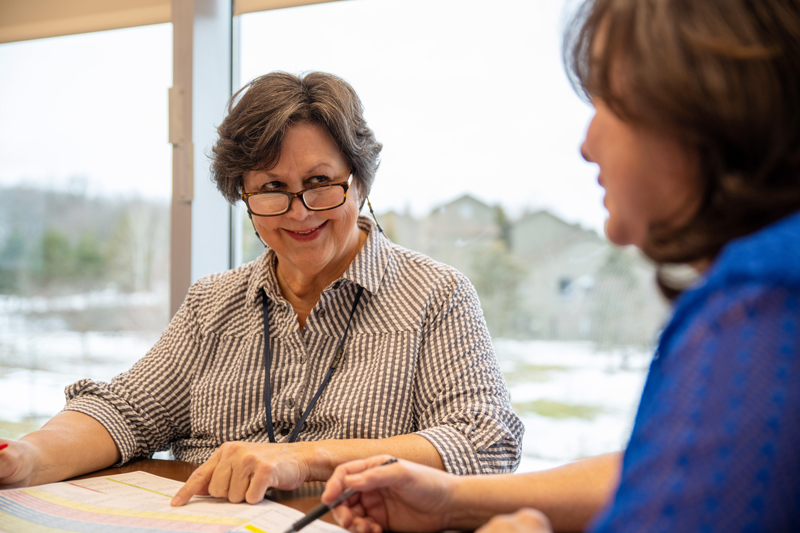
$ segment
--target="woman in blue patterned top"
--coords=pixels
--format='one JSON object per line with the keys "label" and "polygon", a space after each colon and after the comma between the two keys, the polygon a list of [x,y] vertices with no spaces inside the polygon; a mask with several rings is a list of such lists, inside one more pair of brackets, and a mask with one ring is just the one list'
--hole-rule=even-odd
{"label": "woman in blue patterned top", "polygon": [[[650,369],[630,441],[625,452],[586,460],[548,471],[519,475],[454,477],[406,462],[377,467],[386,456],[340,465],[329,482],[323,501],[331,501],[346,485],[363,491],[334,512],[342,524],[358,531],[426,531],[481,528],[481,532],[571,530],[616,531],[800,531],[800,123],[800,1],[791,0],[590,0],[584,5],[566,39],[567,61],[574,82],[590,99],[596,111],[582,147],[583,157],[599,165],[599,183],[606,189],[607,237],[618,245],[634,244],[661,266],[658,282],[674,302],[674,316],[664,331]],[[692,265],[700,274],[697,282],[682,291],[669,282],[663,267],[669,264]]]}

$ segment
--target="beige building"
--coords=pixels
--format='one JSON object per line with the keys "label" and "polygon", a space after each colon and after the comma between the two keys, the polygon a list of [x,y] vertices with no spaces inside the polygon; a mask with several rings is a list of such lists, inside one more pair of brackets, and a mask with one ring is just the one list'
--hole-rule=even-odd
{"label": "beige building", "polygon": [[520,297],[523,301],[523,313],[530,321],[519,333],[528,338],[571,340],[592,340],[604,346],[645,345],[652,343],[666,316],[667,308],[655,285],[653,266],[634,249],[614,247],[594,232],[565,222],[545,210],[524,215],[511,229],[513,253],[526,265],[527,275],[520,287]]}
{"label": "beige building", "polygon": [[492,334],[497,337],[560,340],[592,340],[600,347],[651,345],[666,317],[667,306],[654,285],[654,267],[636,251],[612,246],[595,232],[567,222],[544,210],[525,214],[517,220],[509,221],[499,206],[490,206],[469,195],[465,195],[435,209],[422,220],[391,212],[380,217],[387,234],[397,243],[423,252],[438,260],[456,267],[470,278],[477,290]]}

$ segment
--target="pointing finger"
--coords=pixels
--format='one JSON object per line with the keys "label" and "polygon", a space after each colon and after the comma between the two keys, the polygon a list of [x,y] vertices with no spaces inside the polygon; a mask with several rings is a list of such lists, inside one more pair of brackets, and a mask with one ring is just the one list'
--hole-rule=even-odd
{"label": "pointing finger", "polygon": [[181,506],[185,504],[196,494],[208,494],[208,486],[213,476],[215,469],[219,462],[219,457],[218,452],[215,452],[208,461],[196,469],[192,474],[187,481],[176,494],[171,501],[171,506]]}

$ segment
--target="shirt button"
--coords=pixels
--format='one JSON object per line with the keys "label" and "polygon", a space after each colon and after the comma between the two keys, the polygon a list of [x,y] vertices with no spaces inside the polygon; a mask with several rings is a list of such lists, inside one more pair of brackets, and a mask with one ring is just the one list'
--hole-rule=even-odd
{"label": "shirt button", "polygon": [[286,436],[289,435],[290,432],[289,428],[286,428],[282,429],[281,432],[280,432],[282,436]]}
{"label": "shirt button", "polygon": [[300,359],[300,364],[303,365],[306,363],[306,358],[305,356],[301,356]]}
{"label": "shirt button", "polygon": [[321,318],[325,316],[326,312],[325,309],[321,309],[317,312],[317,316],[321,317]]}
{"label": "shirt button", "polygon": [[285,403],[288,408],[293,408],[295,405],[295,401],[292,397],[286,399]]}

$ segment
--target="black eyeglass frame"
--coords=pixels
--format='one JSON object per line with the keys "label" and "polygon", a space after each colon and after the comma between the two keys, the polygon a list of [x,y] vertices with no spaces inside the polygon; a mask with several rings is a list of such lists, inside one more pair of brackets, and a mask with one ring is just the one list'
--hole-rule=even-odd
{"label": "black eyeglass frame", "polygon": [[[262,191],[250,193],[241,192],[240,196],[245,203],[249,214],[254,216],[269,217],[282,215],[288,212],[291,208],[291,203],[294,198],[299,198],[303,204],[305,208],[311,211],[324,211],[334,209],[343,205],[346,201],[351,179],[352,181],[352,172],[344,182],[325,184],[310,187],[295,193],[283,191]],[[271,214],[259,214],[253,211],[249,204],[249,198],[260,194],[281,194],[287,196],[289,200],[287,207],[284,211]],[[334,187],[339,186],[343,188],[343,197],[342,202],[334,206],[319,208],[310,207],[303,196],[306,192],[322,188]]]}

